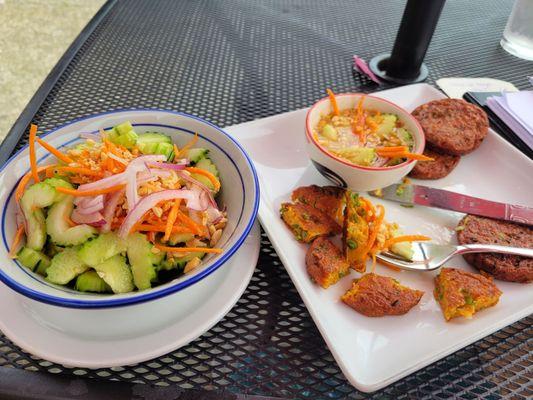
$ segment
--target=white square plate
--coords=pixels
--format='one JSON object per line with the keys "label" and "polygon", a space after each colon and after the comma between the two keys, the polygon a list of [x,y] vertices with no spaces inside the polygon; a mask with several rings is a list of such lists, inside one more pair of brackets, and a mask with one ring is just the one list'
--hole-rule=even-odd
{"label": "white square plate", "polygon": [[[304,258],[308,246],[297,243],[278,215],[281,202],[289,201],[292,190],[300,186],[313,184],[324,185],[329,184],[311,165],[305,149],[304,123],[307,110],[303,109],[230,127],[226,130],[241,142],[255,163],[261,183],[260,220],[278,254],[341,369],[349,381],[360,390],[368,392],[382,388],[419,369],[532,313],[533,309],[533,293],[530,285],[496,281],[503,294],[497,306],[480,312],[472,320],[456,319],[446,323],[432,293],[434,273],[396,272],[378,265],[376,272],[399,279],[403,284],[425,291],[421,302],[406,315],[397,317],[369,318],[359,314],[341,302],[340,297],[351,285],[351,280],[360,275],[353,271],[327,291],[312,283],[306,272]],[[530,160],[495,133],[491,131],[478,150],[462,158],[457,168],[445,178],[437,181],[421,181],[422,184],[498,201],[532,206],[533,193],[533,164]],[[462,214],[421,207],[405,208],[388,201],[377,201],[386,207],[386,220],[398,222],[406,234],[424,234],[441,243],[456,243],[455,228]],[[420,104],[445,97],[440,91],[426,84],[418,84],[379,92],[373,94],[396,103],[410,111]],[[460,256],[451,260],[447,265],[474,271]]]}

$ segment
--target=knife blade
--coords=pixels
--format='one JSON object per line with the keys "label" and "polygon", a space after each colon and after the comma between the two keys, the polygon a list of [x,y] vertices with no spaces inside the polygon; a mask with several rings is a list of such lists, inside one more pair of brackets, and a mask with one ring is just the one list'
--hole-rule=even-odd
{"label": "knife blade", "polygon": [[533,225],[533,208],[525,206],[502,203],[466,195],[450,191],[411,184],[395,184],[374,192],[370,192],[371,195],[377,197],[407,205],[419,205],[443,209],[508,221],[529,225]]}

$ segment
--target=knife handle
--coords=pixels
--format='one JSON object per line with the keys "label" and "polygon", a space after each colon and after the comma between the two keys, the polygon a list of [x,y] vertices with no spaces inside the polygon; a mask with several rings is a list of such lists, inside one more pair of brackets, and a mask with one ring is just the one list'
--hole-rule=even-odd
{"label": "knife handle", "polygon": [[528,207],[517,205],[506,205],[505,214],[506,219],[510,221],[529,225],[533,225],[533,209]]}

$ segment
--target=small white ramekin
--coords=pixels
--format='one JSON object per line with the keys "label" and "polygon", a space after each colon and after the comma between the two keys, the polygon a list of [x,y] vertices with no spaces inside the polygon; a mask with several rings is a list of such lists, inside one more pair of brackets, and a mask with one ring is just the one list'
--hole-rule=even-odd
{"label": "small white ramekin", "polygon": [[[370,191],[385,187],[398,182],[411,171],[417,161],[412,160],[390,167],[372,167],[362,166],[348,162],[337,157],[318,144],[313,135],[313,131],[322,117],[332,112],[332,106],[328,96],[315,103],[309,110],[307,114],[305,129],[308,153],[314,165],[320,173],[335,184],[357,191]],[[411,114],[397,105],[388,101],[374,96],[357,93],[348,93],[335,96],[340,110],[356,107],[361,97],[365,95],[364,108],[378,111],[382,113],[391,113],[396,115],[413,137],[414,142],[413,153],[421,154],[425,146],[425,137],[421,126]]]}

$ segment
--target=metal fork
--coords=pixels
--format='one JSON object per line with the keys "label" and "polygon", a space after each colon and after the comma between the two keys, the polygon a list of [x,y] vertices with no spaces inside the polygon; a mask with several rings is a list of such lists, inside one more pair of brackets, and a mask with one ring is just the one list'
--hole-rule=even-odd
{"label": "metal fork", "polygon": [[383,252],[376,255],[379,260],[385,263],[402,269],[420,271],[431,271],[437,269],[454,256],[470,253],[483,253],[487,252],[494,253],[500,253],[516,255],[527,257],[533,257],[533,249],[502,246],[500,245],[480,244],[454,245],[441,245],[429,243],[415,242],[411,244],[414,251],[412,259],[410,260],[390,252]]}

